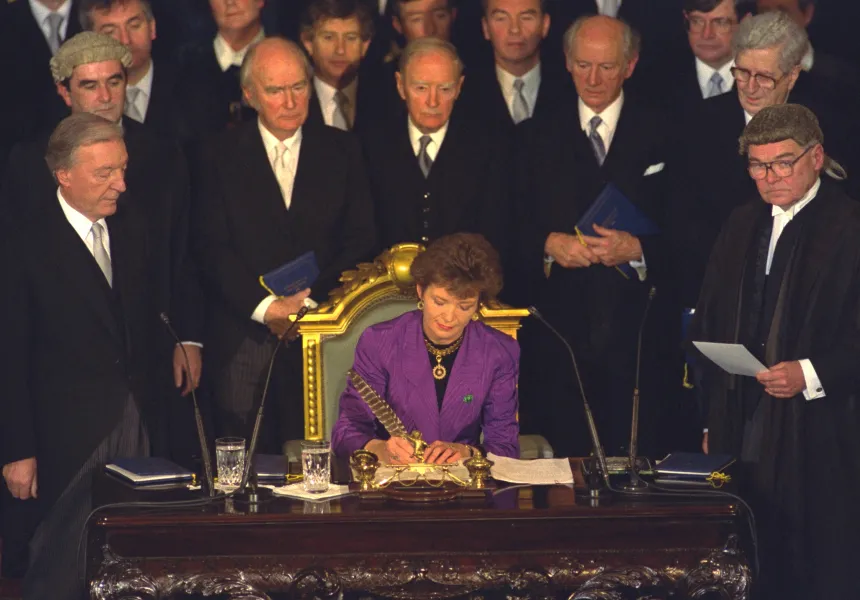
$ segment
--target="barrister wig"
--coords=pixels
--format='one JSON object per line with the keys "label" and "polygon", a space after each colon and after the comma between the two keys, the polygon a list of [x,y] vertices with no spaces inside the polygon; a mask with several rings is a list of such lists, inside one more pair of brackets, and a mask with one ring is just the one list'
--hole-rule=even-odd
{"label": "barrister wig", "polygon": [[53,79],[56,84],[68,80],[77,66],[98,62],[118,60],[126,70],[132,63],[132,56],[130,50],[122,43],[107,35],[86,31],[78,34],[63,43],[50,61],[50,66]]}
{"label": "barrister wig", "polygon": [[502,270],[498,253],[482,235],[470,233],[456,233],[439,238],[430,244],[427,249],[416,257],[412,263],[410,272],[417,284],[425,289],[430,285],[441,287],[458,298],[466,298],[478,296],[480,302],[484,303],[495,298],[502,288],[503,282]]}

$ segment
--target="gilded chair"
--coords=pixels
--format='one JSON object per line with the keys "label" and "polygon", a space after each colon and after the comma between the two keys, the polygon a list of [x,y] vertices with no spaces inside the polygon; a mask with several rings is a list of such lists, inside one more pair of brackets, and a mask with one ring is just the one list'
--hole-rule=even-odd
{"label": "gilded chair", "polygon": [[[342,286],[331,292],[329,300],[310,312],[299,323],[298,332],[302,339],[304,370],[304,408],[305,440],[329,439],[338,415],[339,399],[346,385],[346,373],[353,363],[355,347],[361,334],[366,327],[393,318],[415,308],[417,300],[415,285],[410,274],[411,261],[424,249],[420,244],[407,243],[397,245],[385,251],[371,263],[362,263],[354,270],[344,272],[341,278]],[[522,318],[528,315],[527,310],[512,308],[496,303],[480,308],[479,317],[484,323],[515,338]],[[552,457],[552,449],[542,436],[521,436],[521,457],[526,458]],[[285,451],[292,459],[298,459],[298,449],[294,442],[288,442]]]}

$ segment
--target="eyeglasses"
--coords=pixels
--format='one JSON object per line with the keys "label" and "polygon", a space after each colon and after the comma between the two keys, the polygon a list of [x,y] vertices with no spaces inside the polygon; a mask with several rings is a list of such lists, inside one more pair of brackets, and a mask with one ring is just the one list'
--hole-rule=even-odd
{"label": "eyeglasses", "polygon": [[687,24],[687,28],[690,32],[697,33],[702,33],[709,23],[716,32],[722,34],[729,33],[737,22],[736,20],[728,17],[722,17],[711,19],[685,14],[685,19]]}
{"label": "eyeglasses", "polygon": [[787,75],[784,75],[778,78],[758,73],[753,74],[751,71],[735,66],[730,69],[731,74],[737,82],[746,84],[752,79],[754,78],[758,86],[764,89],[771,90],[775,88]]}
{"label": "eyeglasses", "polygon": [[792,160],[779,160],[766,163],[750,163],[748,166],[748,171],[751,177],[756,180],[766,180],[769,169],[778,177],[783,178],[790,177],[793,173],[795,164],[815,146],[814,144],[805,149],[801,154]]}

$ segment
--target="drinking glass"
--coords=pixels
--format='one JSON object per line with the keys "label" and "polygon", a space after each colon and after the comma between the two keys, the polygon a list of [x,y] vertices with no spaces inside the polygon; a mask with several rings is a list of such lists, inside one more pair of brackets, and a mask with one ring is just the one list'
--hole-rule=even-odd
{"label": "drinking glass", "polygon": [[330,467],[330,459],[331,447],[329,441],[302,441],[302,460],[303,486],[306,492],[319,493],[327,491],[329,487],[331,474]]}
{"label": "drinking glass", "polygon": [[239,486],[244,472],[246,456],[245,443],[245,439],[238,437],[223,437],[215,440],[216,452],[216,459],[218,475],[218,483],[222,486]]}

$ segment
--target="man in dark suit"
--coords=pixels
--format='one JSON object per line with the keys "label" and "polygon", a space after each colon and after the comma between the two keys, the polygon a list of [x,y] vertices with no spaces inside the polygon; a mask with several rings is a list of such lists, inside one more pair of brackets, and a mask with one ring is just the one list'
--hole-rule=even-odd
{"label": "man in dark suit", "polygon": [[80,8],[81,23],[84,29],[112,36],[127,46],[132,54],[132,62],[128,69],[124,113],[127,117],[145,125],[147,129],[167,138],[187,141],[193,137],[188,115],[191,111],[185,104],[188,99],[186,91],[182,89],[178,68],[168,60],[160,60],[156,70],[152,55],[153,43],[156,39],[156,21],[149,0],[82,0]]}
{"label": "man in dark suit", "polygon": [[491,42],[494,58],[471,69],[465,84],[460,106],[469,113],[470,118],[485,118],[494,126],[501,126],[512,130],[512,126],[541,113],[553,111],[555,107],[573,99],[573,90],[566,72],[541,60],[541,46],[550,29],[550,19],[544,8],[544,0],[487,0],[482,3],[486,10],[481,20],[484,37]]}
{"label": "man in dark suit", "polygon": [[30,543],[30,567],[24,583],[24,598],[76,600],[82,596],[77,567],[77,548],[90,509],[92,476],[101,465],[118,457],[147,455],[149,447],[146,425],[152,323],[155,316],[147,270],[150,249],[145,230],[135,226],[134,207],[117,202],[125,189],[124,174],[127,157],[120,127],[97,116],[81,112],[62,121],[50,139],[45,159],[59,186],[32,215],[24,214],[4,237],[0,259],[8,287],[1,300],[5,344],[0,369],[0,381],[4,390],[0,404],[0,461],[3,477],[13,499],[4,507],[5,534],[13,529],[10,539],[20,541],[22,524],[39,524]]}
{"label": "man in dark suit", "polygon": [[[549,119],[532,119],[521,125],[518,196],[521,232],[520,253],[522,277],[519,286],[533,292],[523,300],[536,304],[573,346],[606,452],[616,455],[629,440],[630,408],[636,361],[636,340],[652,285],[659,278],[663,263],[658,236],[637,237],[623,231],[595,227],[596,237],[575,235],[575,225],[608,183],[614,184],[634,205],[658,223],[661,217],[666,159],[664,120],[623,93],[624,82],[635,72],[639,50],[627,25],[609,17],[597,16],[578,19],[566,32],[567,61],[579,98],[575,110],[571,107]],[[521,373],[521,414],[523,430],[543,433],[560,456],[588,454],[591,446],[582,416],[580,400],[570,393],[577,387],[566,351],[540,325],[523,327]],[[645,330],[643,371],[658,380],[656,340]],[[655,413],[659,403],[648,381],[642,380],[643,404]],[[652,451],[653,428],[643,412],[642,452]],[[657,320],[647,323],[658,331]]]}
{"label": "man in dark suit", "polygon": [[[295,43],[272,37],[253,47],[243,63],[242,76],[246,101],[258,111],[259,119],[222,133],[203,148],[195,172],[195,207],[192,218],[194,246],[201,269],[210,311],[206,346],[221,434],[249,436],[267,365],[279,339],[271,333],[282,334],[309,294],[323,302],[343,271],[370,257],[375,245],[372,206],[358,144],[349,133],[319,124],[306,123],[310,100],[312,70],[307,56]],[[262,447],[279,452],[283,441],[303,437],[300,348],[279,354],[280,363],[273,376],[268,424],[276,431],[264,437]],[[275,297],[260,285],[258,277],[312,250],[322,273],[310,289],[288,297]]]}
{"label": "man in dark suit", "polygon": [[[170,393],[171,381],[187,395],[198,384],[202,367],[202,354],[199,346],[201,322],[194,271],[187,259],[189,188],[185,158],[178,146],[146,131],[142,125],[123,115],[126,70],[132,63],[131,52],[122,44],[109,36],[84,31],[63,44],[51,63],[58,93],[73,113],[89,112],[122,126],[130,159],[126,179],[131,189],[123,197],[123,202],[141,204],[136,215],[145,219],[140,223],[157,242],[153,247],[152,271],[161,284],[153,289],[153,294],[164,293],[156,298],[158,308],[171,316],[185,344],[185,354],[174,342],[160,322],[153,322],[152,327],[160,331],[158,353],[160,369],[157,373],[164,389],[160,397],[166,401],[152,406],[165,412],[157,416],[159,420],[172,423],[170,428],[161,428],[169,438],[153,439],[154,450],[160,455],[169,455],[181,462],[188,462],[184,455],[197,452],[195,442],[187,449],[191,421],[190,406]],[[48,135],[41,135],[28,142],[17,145],[10,158],[8,172],[0,189],[0,212],[8,218],[39,209],[54,188],[54,182],[43,161]]]}
{"label": "man in dark suit", "polygon": [[189,48],[181,76],[189,91],[189,106],[197,106],[198,112],[192,130],[210,133],[222,130],[228,125],[252,121],[255,117],[254,111],[244,101],[239,80],[239,69],[243,59],[252,45],[265,37],[261,16],[264,0],[208,0],[218,31],[211,43]]}
{"label": "man in dark suit", "polygon": [[362,0],[313,0],[304,15],[302,30],[302,42],[314,64],[313,88],[315,99],[311,104],[308,117],[311,122],[319,122],[345,130],[359,130],[371,117],[370,112],[374,110],[374,90],[372,82],[360,77],[360,68],[373,36],[373,16]]}
{"label": "man in dark suit", "polygon": [[0,105],[0,175],[8,153],[15,144],[44,129],[50,130],[67,114],[44,67],[63,41],[80,31],[77,15],[77,0],[20,0],[8,5],[0,21],[0,68],[4,74],[4,88],[22,91],[16,94],[2,94]]}
{"label": "man in dark suit", "polygon": [[377,219],[380,248],[403,242],[428,242],[447,234],[464,231],[482,233],[502,254],[506,250],[509,213],[508,198],[509,139],[506,133],[457,113],[455,106],[463,82],[462,67],[455,49],[450,43],[434,38],[423,38],[409,43],[402,54],[397,80],[398,91],[407,108],[362,137]]}

